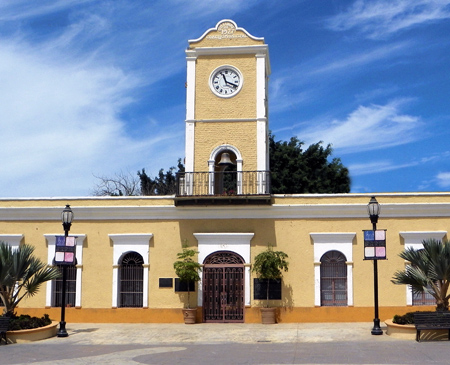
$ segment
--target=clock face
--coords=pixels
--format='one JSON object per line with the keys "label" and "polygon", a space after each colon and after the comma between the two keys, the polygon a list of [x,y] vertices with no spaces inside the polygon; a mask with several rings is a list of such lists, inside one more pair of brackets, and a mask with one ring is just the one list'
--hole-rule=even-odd
{"label": "clock face", "polygon": [[210,78],[210,88],[217,96],[227,98],[231,97],[237,94],[240,90],[242,86],[243,80],[242,76],[239,70],[231,66],[222,66],[213,71]]}

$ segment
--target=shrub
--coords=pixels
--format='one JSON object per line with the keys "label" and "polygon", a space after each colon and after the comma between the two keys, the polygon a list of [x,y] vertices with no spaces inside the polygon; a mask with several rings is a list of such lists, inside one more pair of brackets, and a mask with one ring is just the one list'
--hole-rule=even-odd
{"label": "shrub", "polygon": [[402,325],[410,324],[414,324],[414,313],[418,313],[416,312],[409,312],[403,315],[394,315],[393,319],[393,323],[399,324]]}
{"label": "shrub", "polygon": [[52,322],[48,314],[44,314],[41,318],[36,317],[32,317],[28,315],[12,316],[9,325],[9,331],[28,329],[38,328],[46,326],[51,324]]}

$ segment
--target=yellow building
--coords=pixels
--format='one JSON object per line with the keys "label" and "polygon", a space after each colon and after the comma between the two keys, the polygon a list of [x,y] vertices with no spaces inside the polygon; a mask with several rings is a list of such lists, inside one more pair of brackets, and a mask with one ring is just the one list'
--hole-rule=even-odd
{"label": "yellow building", "polygon": [[[270,71],[268,48],[263,39],[253,36],[230,20],[224,20],[198,38],[190,41],[187,51],[186,172],[180,175],[176,196],[130,197],[100,197],[53,199],[0,199],[0,240],[15,246],[25,243],[36,246],[35,254],[50,264],[54,263],[56,237],[63,234],[60,218],[64,205],[70,204],[75,216],[69,235],[76,238],[76,265],[69,269],[66,320],[70,322],[179,322],[183,320],[180,310],[186,298],[186,289],[175,277],[173,264],[185,241],[198,251],[197,261],[203,265],[200,281],[191,297],[191,306],[198,306],[197,321],[202,322],[259,322],[260,291],[264,283],[256,279],[251,270],[253,259],[270,244],[289,255],[289,270],[280,282],[271,286],[271,305],[279,307],[279,322],[372,321],[374,305],[373,262],[364,259],[364,230],[373,229],[366,210],[370,194],[270,195],[268,156],[268,135],[267,88]],[[446,237],[450,221],[450,193],[445,193],[376,194],[381,210],[378,228],[387,230],[387,260],[378,261],[380,319],[384,319],[413,310],[411,306],[430,304],[426,298],[413,297],[409,289],[390,283],[394,272],[405,267],[405,262],[397,255],[407,247],[420,248],[422,239]],[[61,295],[58,282],[48,282],[37,295],[22,302],[18,312],[34,315],[49,313],[53,319],[59,319]]]}

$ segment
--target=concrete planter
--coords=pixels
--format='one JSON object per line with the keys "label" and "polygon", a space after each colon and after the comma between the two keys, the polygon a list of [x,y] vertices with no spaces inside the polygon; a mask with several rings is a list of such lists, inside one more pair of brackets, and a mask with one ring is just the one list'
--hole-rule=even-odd
{"label": "concrete planter", "polygon": [[385,325],[386,323],[387,329],[386,334],[394,338],[405,339],[411,339],[415,340],[416,336],[416,331],[415,326],[411,324],[409,325],[402,325],[394,323],[393,323],[391,319],[384,321]]}
{"label": "concrete planter", "polygon": [[272,308],[260,308],[261,312],[261,316],[262,324],[275,324],[276,322],[276,308],[274,307],[270,307]]}
{"label": "concrete planter", "polygon": [[56,336],[57,330],[57,326],[59,322],[53,321],[50,325],[43,327],[33,329],[10,331],[8,331],[7,334],[8,343],[18,343],[25,342],[36,341]]}
{"label": "concrete planter", "polygon": [[195,308],[191,309],[182,309],[184,320],[185,324],[195,324],[196,322],[196,317],[197,309]]}
{"label": "concrete planter", "polygon": [[[409,339],[416,340],[416,330],[414,324],[408,325],[402,325],[393,323],[392,320],[386,320],[385,323],[387,325],[387,329],[386,334],[394,338],[405,339]],[[448,340],[448,330],[421,330],[421,340],[429,340],[433,341],[440,340]]]}

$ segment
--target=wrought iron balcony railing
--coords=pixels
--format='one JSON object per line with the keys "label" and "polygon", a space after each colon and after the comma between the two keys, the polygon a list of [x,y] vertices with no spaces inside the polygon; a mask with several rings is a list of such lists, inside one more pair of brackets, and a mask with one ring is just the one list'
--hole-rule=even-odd
{"label": "wrought iron balcony railing", "polygon": [[187,172],[177,173],[177,196],[224,196],[247,195],[270,195],[270,171],[223,171],[221,172]]}

